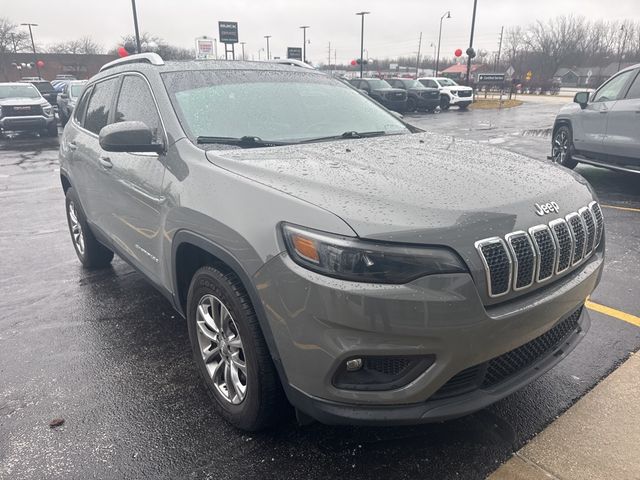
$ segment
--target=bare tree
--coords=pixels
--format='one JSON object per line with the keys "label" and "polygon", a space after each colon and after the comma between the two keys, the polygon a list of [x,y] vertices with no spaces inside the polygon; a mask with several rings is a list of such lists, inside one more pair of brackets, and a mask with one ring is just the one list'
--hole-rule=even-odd
{"label": "bare tree", "polygon": [[90,37],[86,36],[79,39],[55,43],[48,46],[47,50],[51,53],[74,54],[99,54],[103,52],[103,47],[96,42]]}
{"label": "bare tree", "polygon": [[5,17],[0,17],[0,54],[21,52],[30,49],[29,37],[27,31],[21,31],[18,25],[14,23],[9,19]]}
{"label": "bare tree", "polygon": [[[142,51],[152,51],[158,53],[164,60],[189,60],[195,58],[195,53],[193,50],[173,45],[168,44],[165,40],[160,37],[153,35],[148,32],[143,32],[140,36]],[[117,54],[117,48],[128,43],[133,45],[137,44],[134,35],[126,35],[121,37],[117,47],[110,50],[109,53],[113,54]]]}

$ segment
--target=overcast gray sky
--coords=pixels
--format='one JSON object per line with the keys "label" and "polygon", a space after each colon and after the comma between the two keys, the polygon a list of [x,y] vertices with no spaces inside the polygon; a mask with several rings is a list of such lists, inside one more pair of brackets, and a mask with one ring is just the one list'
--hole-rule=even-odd
{"label": "overcast gray sky", "polygon": [[[285,55],[286,46],[302,46],[302,34],[299,25],[310,25],[307,35],[310,40],[307,56],[313,62],[326,62],[329,42],[337,51],[338,62],[347,62],[359,55],[360,18],[355,16],[356,11],[371,11],[365,22],[365,46],[371,58],[416,54],[419,34],[423,32],[423,54],[434,55],[430,43],[436,43],[440,16],[449,9],[453,18],[444,21],[441,56],[450,56],[456,48],[465,49],[468,44],[473,0],[354,0],[182,0],[137,0],[140,29],[157,35],[172,43],[193,49],[194,37],[204,35],[217,37],[217,21],[224,20],[239,22],[240,40],[247,42],[246,53],[249,58],[266,45],[263,35],[272,35],[271,42],[272,55]],[[133,32],[130,0],[65,0],[59,1],[37,0],[1,0],[0,15],[9,17],[16,22],[31,22],[40,24],[35,30],[36,42],[42,45],[89,35],[108,48],[114,46],[121,35]],[[562,14],[582,15],[588,18],[613,20],[640,19],[640,0],[478,0],[475,45],[477,49],[497,50],[500,26],[525,25],[538,18],[543,19]]]}

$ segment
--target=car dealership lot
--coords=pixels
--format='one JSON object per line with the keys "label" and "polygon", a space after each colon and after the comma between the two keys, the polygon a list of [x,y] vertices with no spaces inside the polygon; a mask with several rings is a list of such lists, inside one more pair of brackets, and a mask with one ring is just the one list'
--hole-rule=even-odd
{"label": "car dealership lot", "polygon": [[[159,294],[125,263],[116,258],[111,269],[92,273],[81,269],[70,243],[64,213],[64,200],[57,173],[57,140],[25,136],[0,141],[0,292],[0,431],[0,478],[252,478],[417,478],[483,478],[640,346],[640,328],[618,318],[591,310],[592,326],[584,342],[564,361],[528,387],[493,406],[468,417],[440,424],[400,428],[329,427],[317,424],[301,428],[291,422],[274,431],[250,435],[236,431],[215,414],[193,367],[186,325]],[[638,316],[640,312],[637,288],[640,265],[640,191],[638,177],[579,165],[576,169],[590,181],[603,203],[607,229],[607,261],[601,285],[592,296],[593,303]],[[549,154],[548,132],[559,103],[535,101],[513,109],[499,111],[485,110],[413,115],[405,117],[418,127],[498,145],[541,160]],[[63,426],[50,430],[48,423],[57,416],[66,419]]]}

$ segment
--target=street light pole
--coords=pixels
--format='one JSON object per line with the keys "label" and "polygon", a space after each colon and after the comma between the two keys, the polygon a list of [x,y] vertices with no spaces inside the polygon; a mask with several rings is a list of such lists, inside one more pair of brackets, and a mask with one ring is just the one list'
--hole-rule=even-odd
{"label": "street light pole", "polygon": [[269,40],[271,37],[271,35],[267,35],[263,37],[266,39],[266,52],[267,60],[270,60],[270,53],[269,44]]}
{"label": "street light pole", "polygon": [[472,56],[469,54],[473,48],[473,43],[475,24],[477,4],[477,0],[474,0],[474,4],[472,18],[471,30],[469,48],[467,51],[467,63],[466,80],[466,84],[469,85]]}
{"label": "street light pole", "polygon": [[364,45],[363,41],[364,37],[364,21],[365,15],[370,14],[370,12],[362,11],[355,14],[361,16],[361,38],[360,61],[360,78],[364,77],[363,76],[363,67],[364,57],[363,59],[364,51]]}
{"label": "street light pole", "polygon": [[417,51],[416,70],[416,79],[418,78],[419,74],[419,66],[420,62],[421,46],[422,36],[422,32],[420,32],[419,44],[418,53]]}
{"label": "street light pole", "polygon": [[244,62],[245,58],[245,46],[246,42],[240,42],[240,43],[242,47],[242,59]]}
{"label": "street light pole", "polygon": [[37,56],[35,44],[32,31],[32,27],[37,26],[38,26],[38,24],[32,23],[24,23],[20,24],[23,26],[27,26],[29,30],[32,46],[34,57],[34,63],[36,67],[38,78],[41,78],[40,70],[39,69]]}
{"label": "street light pole", "polygon": [[310,28],[309,26],[305,25],[303,26],[298,27],[303,30],[303,62],[307,63],[306,54],[306,29]]}
{"label": "street light pole", "polygon": [[137,12],[135,0],[131,0],[132,2],[132,8],[134,25],[135,35],[136,41],[137,53],[141,53],[141,45],[139,31],[137,15]]}
{"label": "street light pole", "polygon": [[623,55],[627,37],[625,28],[624,23],[619,30],[624,34],[623,40],[622,38],[620,42],[619,41],[618,56],[619,59],[618,64],[618,72],[621,68]]}
{"label": "street light pole", "polygon": [[434,76],[436,76],[437,78],[439,67],[440,47],[441,43],[442,23],[444,18],[450,19],[451,17],[450,11],[447,11],[441,16],[440,23],[438,41],[437,47],[437,51]]}

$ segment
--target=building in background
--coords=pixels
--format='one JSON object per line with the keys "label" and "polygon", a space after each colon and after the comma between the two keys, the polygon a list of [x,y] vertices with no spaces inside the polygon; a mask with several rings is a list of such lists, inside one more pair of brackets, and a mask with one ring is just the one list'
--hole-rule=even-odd
{"label": "building in background", "polygon": [[[93,54],[68,54],[38,53],[36,59],[45,63],[40,69],[41,77],[50,81],[61,75],[71,75],[78,79],[87,79],[97,73],[102,65],[119,57],[113,55]],[[17,68],[23,64],[32,64],[36,61],[33,53],[5,53],[0,58],[0,81],[17,81],[24,77],[34,77],[38,75],[35,66],[31,68],[25,67]]]}

